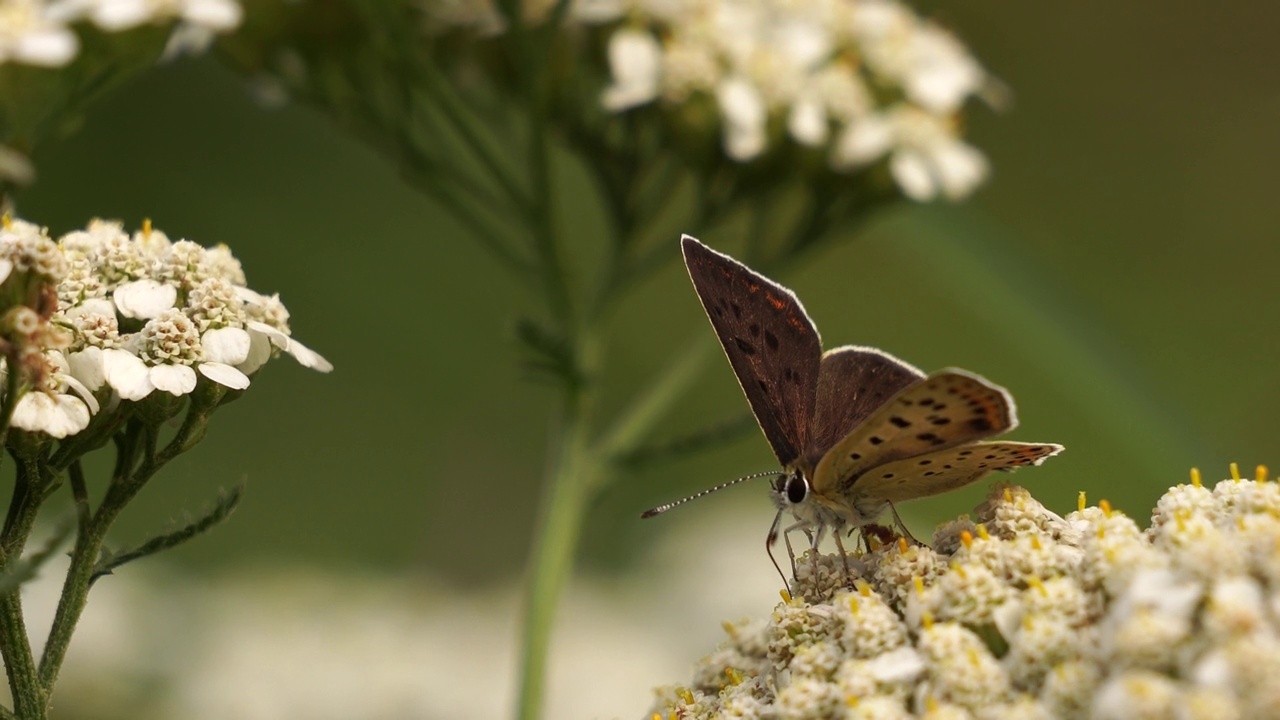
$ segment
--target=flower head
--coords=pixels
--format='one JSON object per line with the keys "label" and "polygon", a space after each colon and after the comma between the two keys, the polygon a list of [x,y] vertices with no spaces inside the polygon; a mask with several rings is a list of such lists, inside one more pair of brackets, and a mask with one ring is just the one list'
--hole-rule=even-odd
{"label": "flower head", "polygon": [[[775,683],[753,695],[757,716],[914,718],[1055,717],[1141,718],[1271,717],[1280,709],[1280,696],[1272,677],[1280,658],[1280,583],[1273,569],[1280,566],[1280,514],[1274,511],[1277,485],[1261,481],[1230,479],[1213,488],[1175,486],[1158,502],[1151,529],[1145,531],[1106,503],[1061,517],[1044,508],[1020,487],[997,487],[970,520],[953,522],[940,529],[933,548],[893,544],[847,557],[856,577],[845,577],[847,589],[833,588],[832,576],[846,564],[837,556],[806,555],[798,561],[797,599],[778,605],[764,631],[772,639],[766,646],[734,644],[736,662],[748,667],[773,666]],[[731,685],[701,699],[681,717],[716,718],[739,692]],[[663,715],[673,707],[659,698],[654,710]]]}
{"label": "flower head", "polygon": [[306,366],[326,371],[332,369],[326,360],[289,336],[289,314],[277,296],[264,296],[244,286],[244,270],[225,245],[208,249],[188,240],[171,241],[166,234],[148,225],[129,236],[118,223],[94,221],[85,230],[66,234],[59,243],[74,268],[59,288],[62,318],[77,334],[69,364],[91,390],[107,386],[125,400],[141,400],[158,389],[179,397],[193,392],[201,378],[233,390],[247,388],[252,374],[280,350],[295,356]]}
{"label": "flower head", "polygon": [[[604,48],[597,60],[608,78],[596,101],[609,113],[649,112],[659,114],[698,137],[708,128],[719,134],[724,154],[737,163],[750,163],[792,144],[826,156],[830,170],[848,174],[885,159],[902,192],[917,200],[964,197],[985,179],[988,169],[983,155],[960,139],[958,117],[968,99],[990,93],[991,78],[954,35],[897,0],[827,0],[820,2],[785,0],[578,0],[569,3],[564,26],[567,48]],[[427,3],[431,33],[461,32],[502,33],[505,24],[490,0]],[[545,22],[551,3],[526,3],[527,22]]]}

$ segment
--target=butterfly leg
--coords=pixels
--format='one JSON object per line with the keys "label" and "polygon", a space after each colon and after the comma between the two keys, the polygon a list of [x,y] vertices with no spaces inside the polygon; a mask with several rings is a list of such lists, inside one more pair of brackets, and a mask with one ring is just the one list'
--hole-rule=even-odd
{"label": "butterfly leg", "polygon": [[840,537],[841,533],[838,530],[832,533],[836,545],[841,558],[846,580],[846,585],[849,589],[854,587],[854,580],[853,573],[849,564],[848,554],[844,547]]}
{"label": "butterfly leg", "polygon": [[[772,553],[772,548],[776,543],[779,533],[779,529],[783,511],[779,510],[775,517],[768,534],[766,538],[766,550],[769,557],[775,568],[784,582],[784,586],[789,596],[792,591],[786,576]],[[792,567],[793,577],[795,577],[795,564],[794,555],[789,540],[785,531],[782,534],[787,548]]]}
{"label": "butterfly leg", "polygon": [[897,512],[893,503],[889,503],[889,507],[893,517],[896,528],[902,535],[914,544],[923,546],[925,544],[913,536],[908,529]]}

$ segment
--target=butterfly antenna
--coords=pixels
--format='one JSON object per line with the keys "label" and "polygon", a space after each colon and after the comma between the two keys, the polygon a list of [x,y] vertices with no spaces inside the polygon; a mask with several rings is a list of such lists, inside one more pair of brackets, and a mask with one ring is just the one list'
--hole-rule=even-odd
{"label": "butterfly antenna", "polygon": [[674,508],[712,493],[749,480],[761,477],[779,475],[779,471],[771,471],[746,475],[699,492],[687,497],[656,507],[644,512],[641,516],[642,519],[651,518]]}

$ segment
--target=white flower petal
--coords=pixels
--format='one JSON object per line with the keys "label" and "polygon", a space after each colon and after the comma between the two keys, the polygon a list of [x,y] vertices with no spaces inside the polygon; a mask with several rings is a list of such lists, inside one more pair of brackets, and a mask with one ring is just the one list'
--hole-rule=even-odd
{"label": "white flower petal", "polygon": [[622,29],[613,34],[608,43],[608,59],[613,81],[603,92],[602,105],[609,111],[619,111],[650,102],[658,96],[662,50],[658,41],[650,32],[628,29]]}
{"label": "white flower petal", "polygon": [[70,319],[92,314],[101,315],[107,317],[114,317],[116,313],[116,307],[111,301],[104,298],[91,298],[85,300],[73,307],[69,308],[64,311],[64,315]]}
{"label": "white flower petal", "polygon": [[250,332],[250,350],[245,360],[237,365],[238,369],[247,374],[252,374],[262,367],[271,357],[272,349],[272,343],[268,336],[261,332]]}
{"label": "white flower petal", "polygon": [[945,195],[950,199],[961,199],[969,194],[984,181],[989,172],[988,162],[981,152],[971,146],[957,140],[935,147],[932,159]]}
{"label": "white flower petal", "polygon": [[788,119],[788,129],[790,133],[799,143],[809,146],[818,146],[826,141],[828,134],[828,125],[827,116],[824,106],[814,97],[805,97],[797,100],[792,106]]}
{"label": "white flower petal", "polygon": [[13,56],[18,60],[28,64],[52,67],[65,65],[73,59],[78,51],[78,40],[75,34],[69,30],[59,27],[51,27],[23,34],[12,49]]}
{"label": "white flower petal", "polygon": [[149,279],[143,279],[124,284],[116,289],[113,296],[116,306],[124,317],[140,319],[153,319],[165,311],[174,307],[177,299],[177,288]]}
{"label": "white flower petal", "polygon": [[326,373],[332,371],[333,365],[319,354],[291,337],[285,351],[294,357],[299,363],[305,367]]}
{"label": "white flower petal", "polygon": [[201,336],[201,345],[203,349],[205,359],[210,362],[238,365],[246,361],[249,353],[251,344],[250,333],[240,328],[221,328],[208,331]]}
{"label": "white flower petal", "polygon": [[103,358],[103,349],[96,347],[88,347],[83,350],[69,354],[67,358],[70,374],[91,391],[96,391],[106,382]]}
{"label": "white flower petal", "polygon": [[184,365],[160,365],[149,368],[150,382],[158,389],[176,396],[188,395],[196,386],[197,379],[195,371],[191,367]]}
{"label": "white flower petal", "polygon": [[874,162],[884,155],[892,147],[894,140],[894,128],[889,119],[881,115],[874,115],[858,119],[847,124],[837,140],[833,157],[833,164],[840,168],[853,168]]}
{"label": "white flower petal", "polygon": [[907,196],[918,201],[931,200],[937,195],[939,188],[927,161],[922,154],[913,150],[903,149],[894,153],[890,161],[890,170],[895,180]]}
{"label": "white flower petal", "polygon": [[91,18],[94,23],[104,30],[111,32],[127,29],[149,21],[153,12],[147,0],[99,0],[93,7]]}
{"label": "white flower petal", "polygon": [[765,148],[767,112],[764,100],[757,88],[743,77],[731,77],[721,82],[717,87],[716,96],[725,120],[724,140],[726,152],[733,159],[739,161],[749,160],[760,154]]}
{"label": "white flower petal", "polygon": [[34,166],[27,155],[11,147],[0,145],[0,180],[9,181],[20,186],[28,185],[34,181],[36,175]]}
{"label": "white flower petal", "polygon": [[88,388],[72,375],[60,375],[59,378],[61,380],[80,397],[88,408],[91,414],[96,414],[100,408],[97,400]]}
{"label": "white flower petal", "polygon": [[270,340],[273,345],[282,349],[286,348],[290,339],[288,335],[269,325],[258,321],[250,321],[245,326],[251,331],[264,335]]}
{"label": "white flower petal", "polygon": [[53,396],[39,391],[32,391],[24,395],[15,407],[11,421],[12,426],[35,432],[43,432],[55,438],[63,438],[78,432],[88,425],[90,414],[88,408],[80,399],[66,395]]}
{"label": "white flower petal", "polygon": [[13,269],[13,264],[10,260],[4,259],[0,259],[0,283],[2,283],[11,273]]}
{"label": "white flower petal", "polygon": [[214,31],[225,32],[233,29],[240,24],[242,17],[242,10],[239,4],[230,0],[189,0],[183,4],[182,17],[189,22]]}
{"label": "white flower petal", "polygon": [[51,432],[54,437],[64,437],[78,433],[90,423],[91,415],[89,407],[79,398],[68,395],[61,394],[55,397],[57,404],[62,427],[65,433],[61,435],[55,435]]}
{"label": "white flower petal", "polygon": [[246,389],[250,384],[250,379],[238,369],[225,364],[214,362],[203,362],[198,367],[198,371],[207,378],[219,384],[232,389]]}
{"label": "white flower petal", "polygon": [[102,350],[104,374],[107,382],[124,400],[140,400],[150,394],[156,387],[151,381],[149,369],[141,359],[127,351],[115,349]]}

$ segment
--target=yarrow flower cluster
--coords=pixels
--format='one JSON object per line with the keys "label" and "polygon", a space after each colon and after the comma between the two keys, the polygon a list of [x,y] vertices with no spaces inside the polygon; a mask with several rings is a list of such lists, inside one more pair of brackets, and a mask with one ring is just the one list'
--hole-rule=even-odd
{"label": "yarrow flower cluster", "polygon": [[174,241],[148,224],[130,236],[119,223],[98,220],[53,242],[42,227],[8,218],[0,232],[0,296],[12,305],[0,328],[7,352],[19,357],[29,386],[14,410],[13,426],[61,438],[82,431],[101,407],[142,400],[159,391],[178,398],[194,392],[202,381],[233,391],[249,387],[251,377],[274,355],[286,352],[305,366],[325,372],[333,368],[325,359],[290,336],[287,311],[277,296],[265,296],[248,288],[242,268],[226,246],[206,248],[187,240]]}
{"label": "yarrow flower cluster", "polygon": [[[724,149],[733,161],[751,161],[785,140],[824,153],[831,168],[848,173],[887,158],[890,172],[905,195],[918,200],[965,197],[986,178],[989,168],[983,155],[960,138],[959,112],[969,98],[990,93],[996,84],[953,35],[896,0],[676,0],[578,0],[569,4],[568,23],[601,31],[610,80],[599,101],[607,111],[621,113],[653,105],[681,120],[700,122],[710,108],[719,119]],[[488,0],[428,0],[428,13],[436,30],[466,28],[483,33],[500,33],[504,24]],[[541,19],[553,3],[530,3],[526,11],[534,21]]]}
{"label": "yarrow flower cluster", "polygon": [[107,32],[123,31],[144,25],[179,21],[179,33],[188,43],[192,32],[209,36],[231,30],[239,25],[243,11],[237,0],[0,0],[0,65],[9,62],[36,66],[59,67],[71,62],[79,51],[79,41],[73,27],[76,22],[86,21]]}
{"label": "yarrow flower cluster", "polygon": [[856,578],[851,586],[838,556],[809,554],[798,560],[795,597],[786,595],[768,620],[726,624],[729,640],[698,664],[691,685],[660,688],[652,718],[777,718],[784,720],[843,718],[1280,718],[1280,687],[1272,677],[1280,662],[1280,484],[1267,481],[1264,467],[1255,480],[1242,480],[1233,465],[1233,477],[1208,489],[1193,471],[1193,483],[1172,487],[1156,505],[1149,530],[1104,503],[1061,517],[1044,508],[1020,487],[998,487],[975,512],[977,522],[964,518],[940,527],[930,548],[901,541],[848,557]]}

